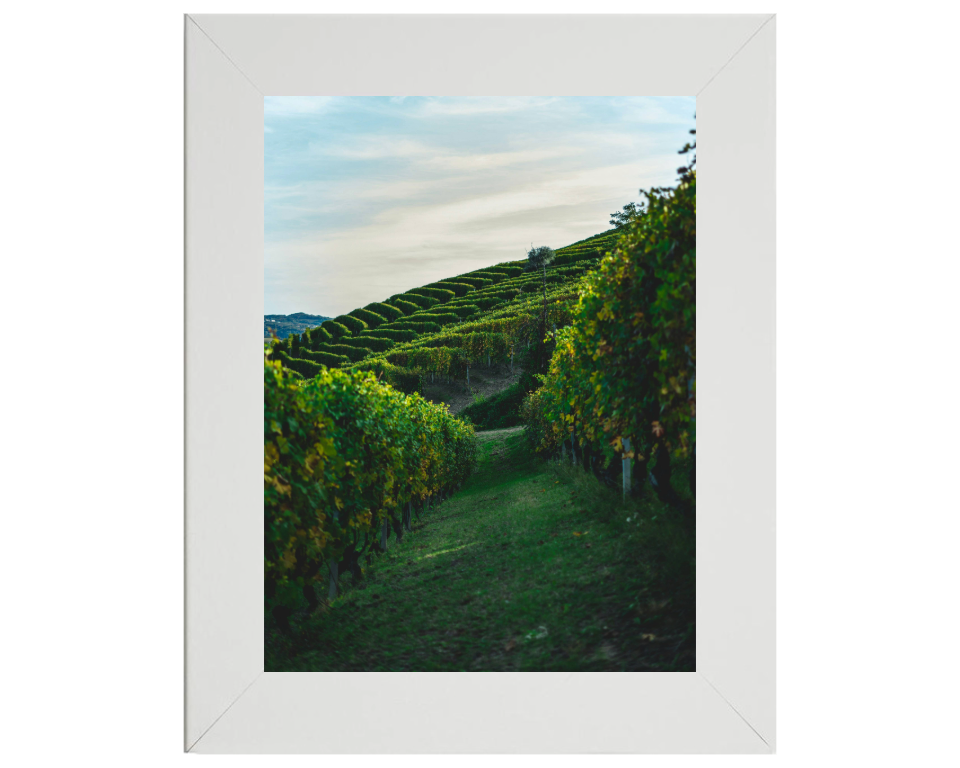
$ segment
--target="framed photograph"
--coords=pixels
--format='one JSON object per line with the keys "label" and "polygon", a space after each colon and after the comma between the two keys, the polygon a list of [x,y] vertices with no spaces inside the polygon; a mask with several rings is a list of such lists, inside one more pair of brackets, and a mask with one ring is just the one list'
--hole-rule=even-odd
{"label": "framed photograph", "polygon": [[[212,753],[772,753],[775,749],[775,20],[773,16],[272,16],[185,16],[186,595],[185,751]],[[496,644],[473,642],[471,657],[459,656],[433,637],[428,651],[381,654],[374,644],[389,628],[355,643],[357,654],[325,655],[290,639],[290,603],[279,597],[295,583],[315,614],[380,609],[379,568],[401,568],[434,580],[472,563],[469,544],[413,527],[416,516],[466,504],[468,484],[441,449],[412,442],[407,450],[435,452],[395,491],[389,466],[374,481],[381,507],[367,501],[340,516],[338,539],[323,526],[301,534],[333,556],[303,577],[304,552],[264,528],[264,480],[292,499],[260,430],[265,407],[255,335],[261,321],[278,376],[309,379],[320,369],[381,378],[423,410],[419,419],[468,419],[480,430],[498,425],[482,403],[523,382],[521,370],[548,371],[537,350],[579,343],[564,334],[567,284],[599,270],[599,257],[644,215],[631,206],[577,238],[586,199],[605,206],[604,185],[601,124],[621,138],[642,123],[649,167],[672,161],[681,180],[671,199],[690,181],[696,294],[690,372],[669,381],[687,410],[674,423],[666,399],[636,417],[654,437],[593,441],[568,390],[546,414],[543,439],[521,447],[519,426],[479,432],[481,449],[464,437],[464,462],[491,476],[514,471],[521,452],[539,452],[557,463],[555,489],[537,474],[535,491],[561,505],[614,505],[613,498],[566,488],[568,464],[619,469],[624,504],[633,504],[630,467],[656,490],[656,502],[686,510],[696,560],[687,613],[669,616],[670,595],[646,593],[621,614],[629,628],[570,618],[583,641],[547,622],[488,629]],[[507,253],[477,220],[451,214],[448,233],[420,243],[415,236],[379,265],[373,227],[332,236],[354,198],[380,208],[353,217],[436,222],[439,202],[425,198],[424,172],[464,171],[450,188],[476,183],[476,168],[508,168],[489,174],[487,220],[519,239],[524,208],[510,173],[542,174],[536,162],[568,171],[530,206],[554,216],[529,237],[567,238]],[[559,561],[590,569],[614,601],[628,601],[630,570],[610,570],[601,553],[611,538],[632,536],[640,522],[655,527],[657,515],[636,505],[618,528],[554,525],[559,533],[531,533],[531,544],[555,559],[531,559],[529,568],[559,572]],[[666,445],[692,467],[690,487],[665,497]],[[319,155],[327,172],[379,192],[351,197],[308,171]],[[338,116],[319,136],[296,136],[318,113],[335,108]],[[418,124],[393,141],[370,122],[409,120]],[[662,147],[696,128],[692,156]],[[661,167],[635,179],[640,189],[666,184]],[[469,111],[474,135],[439,118]],[[472,254],[456,229],[467,228],[490,256]],[[490,485],[478,506],[514,503]],[[557,599],[551,610],[579,617],[576,600]],[[388,205],[419,195],[421,215]],[[488,116],[522,111],[523,141],[514,123]],[[405,533],[423,537],[419,554],[397,542]],[[443,610],[415,596],[411,606],[424,615]],[[465,588],[457,605],[491,597]],[[497,603],[505,611],[514,593],[503,587]],[[349,273],[378,284],[363,291]],[[685,431],[695,405],[698,430]],[[451,643],[469,631],[451,626]],[[360,177],[373,160],[379,174]]]}

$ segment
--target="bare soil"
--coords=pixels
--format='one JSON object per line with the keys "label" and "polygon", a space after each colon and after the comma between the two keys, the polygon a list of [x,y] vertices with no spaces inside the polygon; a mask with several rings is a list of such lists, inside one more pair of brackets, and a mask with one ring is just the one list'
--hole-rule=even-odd
{"label": "bare soil", "polygon": [[523,370],[517,365],[511,374],[509,364],[494,363],[489,367],[482,365],[470,368],[470,386],[468,390],[465,379],[458,379],[451,382],[436,380],[431,384],[428,379],[423,396],[434,403],[447,403],[452,414],[457,414],[474,402],[474,398],[478,395],[486,399],[501,392],[519,380]]}

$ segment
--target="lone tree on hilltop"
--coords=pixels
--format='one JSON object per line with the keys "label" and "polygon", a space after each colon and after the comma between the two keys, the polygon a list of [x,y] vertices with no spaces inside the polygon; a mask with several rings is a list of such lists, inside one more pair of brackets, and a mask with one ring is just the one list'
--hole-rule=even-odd
{"label": "lone tree on hilltop", "polygon": [[538,269],[542,270],[543,282],[544,312],[546,305],[546,291],[545,268],[555,259],[555,252],[550,248],[546,246],[541,246],[536,248],[531,248],[527,254],[528,263],[526,268],[531,271]]}
{"label": "lone tree on hilltop", "polygon": [[541,370],[543,363],[543,339],[546,333],[546,277],[545,273],[546,267],[556,258],[553,250],[545,245],[535,248],[531,247],[527,254],[527,270],[531,271],[539,269],[542,273],[543,284],[543,306],[537,353],[537,371]]}

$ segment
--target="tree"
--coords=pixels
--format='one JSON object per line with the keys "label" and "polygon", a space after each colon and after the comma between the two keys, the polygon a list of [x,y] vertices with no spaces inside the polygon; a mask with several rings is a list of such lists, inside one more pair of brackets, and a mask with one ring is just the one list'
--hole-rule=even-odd
{"label": "tree", "polygon": [[611,214],[610,224],[619,230],[641,215],[643,211],[643,203],[638,204],[633,201],[624,206],[622,211],[618,211]]}
{"label": "tree", "polygon": [[[693,143],[686,143],[682,149],[678,151],[678,154],[686,154],[693,152],[692,160],[686,166],[682,166],[677,169],[681,182],[688,182],[694,178],[696,167],[696,140],[694,139]],[[688,132],[692,135],[696,136],[696,129],[692,129]]]}
{"label": "tree", "polygon": [[542,270],[543,280],[544,309],[546,305],[546,289],[545,268],[555,259],[555,252],[550,248],[546,246],[541,246],[536,248],[531,248],[527,255],[528,262],[527,269],[532,271],[538,269]]}
{"label": "tree", "polygon": [[543,341],[546,331],[546,281],[545,268],[555,259],[555,252],[547,246],[541,246],[536,248],[531,247],[527,254],[528,263],[527,268],[528,271],[539,269],[542,271],[543,287],[543,307],[537,352],[537,370],[539,371],[543,364],[542,355],[542,347]]}
{"label": "tree", "polygon": [[[610,224],[617,229],[622,229],[643,215],[645,203],[630,202],[623,207],[622,211],[618,211],[611,214]],[[693,152],[693,156],[687,166],[680,166],[677,170],[681,182],[687,182],[692,179],[696,168],[696,143],[695,138],[692,143],[688,142],[677,153],[683,155]],[[695,137],[696,129],[692,129],[688,132]],[[641,194],[646,195],[644,191],[640,190]]]}

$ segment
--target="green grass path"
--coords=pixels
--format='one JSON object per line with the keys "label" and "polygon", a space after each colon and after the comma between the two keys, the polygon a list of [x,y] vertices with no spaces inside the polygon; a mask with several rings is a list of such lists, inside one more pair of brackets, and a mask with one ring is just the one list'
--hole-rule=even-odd
{"label": "green grass path", "polygon": [[690,671],[695,665],[693,533],[649,494],[627,506],[586,472],[543,462],[530,453],[520,428],[482,433],[479,469],[458,495],[425,514],[399,542],[391,536],[387,554],[373,561],[359,584],[344,578],[341,596],[313,615],[297,617],[292,639],[270,629],[265,640],[267,671]]}

